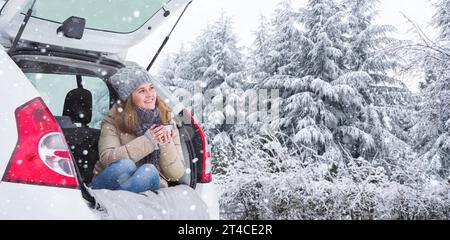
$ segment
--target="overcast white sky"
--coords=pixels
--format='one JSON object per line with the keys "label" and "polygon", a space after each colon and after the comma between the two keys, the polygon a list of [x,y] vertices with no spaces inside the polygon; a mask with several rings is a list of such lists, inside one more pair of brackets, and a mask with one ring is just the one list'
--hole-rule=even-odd
{"label": "overcast white sky", "polygon": [[[182,42],[188,43],[193,41],[198,36],[208,23],[215,20],[223,9],[227,15],[233,16],[235,25],[234,26],[235,33],[238,35],[241,46],[250,46],[253,40],[253,32],[258,26],[260,13],[265,15],[270,19],[272,15],[273,11],[281,0],[194,0],[171,37],[169,42],[161,54],[158,60],[160,62],[166,53],[178,51]],[[398,37],[405,38],[409,38],[408,30],[412,28],[401,15],[401,11],[426,30],[425,31],[431,35],[435,32],[430,25],[430,21],[434,13],[434,9],[430,0],[380,0],[379,6],[380,12],[377,20],[378,24],[389,24],[395,26],[398,30]],[[156,52],[164,38],[170,30],[176,18],[172,17],[172,19],[160,27],[151,35],[141,43],[131,49],[128,54],[127,59],[135,61],[142,65],[147,66]],[[417,80],[406,77],[405,81],[412,91],[417,91]],[[303,6],[307,0],[292,0],[293,5],[297,7]],[[173,16],[181,14],[181,10],[173,15]],[[156,66],[152,68],[153,72],[158,68]]]}

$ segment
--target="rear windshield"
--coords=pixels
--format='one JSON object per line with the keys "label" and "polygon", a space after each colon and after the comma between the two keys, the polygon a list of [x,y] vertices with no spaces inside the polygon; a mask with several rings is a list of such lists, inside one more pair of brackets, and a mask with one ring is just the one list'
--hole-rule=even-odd
{"label": "rear windshield", "polygon": [[[69,92],[77,87],[76,75],[55,74],[39,73],[26,73],[26,75],[31,82],[38,91],[44,101],[54,116],[63,116],[63,109],[66,97]],[[87,125],[91,128],[100,129],[102,120],[109,110],[110,97],[108,88],[106,84],[102,79],[95,77],[82,76],[82,81],[83,87],[91,92],[92,96],[92,121]]]}
{"label": "rear windshield", "polygon": [[[143,25],[170,0],[83,0],[37,0],[33,9],[33,16],[39,18],[55,22],[61,23],[71,16],[81,17],[86,19],[86,28],[121,33],[128,33],[136,31]],[[30,1],[26,10],[31,6],[32,1]]]}

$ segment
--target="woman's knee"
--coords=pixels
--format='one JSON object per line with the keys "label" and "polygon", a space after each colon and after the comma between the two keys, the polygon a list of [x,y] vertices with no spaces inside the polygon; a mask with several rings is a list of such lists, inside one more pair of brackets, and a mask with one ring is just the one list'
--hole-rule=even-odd
{"label": "woman's knee", "polygon": [[145,175],[149,176],[152,180],[157,178],[159,181],[159,172],[155,166],[151,164],[145,164],[140,167],[140,169],[141,167]]}
{"label": "woman's knee", "polygon": [[112,163],[108,166],[93,179],[90,185],[93,189],[102,189],[102,188],[114,190],[118,188],[122,183],[126,182],[129,177],[136,171],[136,164],[131,160],[125,159],[123,160],[119,160]]}
{"label": "woman's knee", "polygon": [[127,183],[133,191],[138,192],[140,192],[150,190],[156,190],[160,188],[160,181],[159,172],[155,167],[154,165],[149,164],[145,164],[141,166],[140,166],[133,176],[127,181]]}
{"label": "woman's knee", "polygon": [[124,160],[119,160],[112,163],[118,172],[130,173],[135,172],[137,167],[136,166],[135,162],[129,159],[122,159]]}

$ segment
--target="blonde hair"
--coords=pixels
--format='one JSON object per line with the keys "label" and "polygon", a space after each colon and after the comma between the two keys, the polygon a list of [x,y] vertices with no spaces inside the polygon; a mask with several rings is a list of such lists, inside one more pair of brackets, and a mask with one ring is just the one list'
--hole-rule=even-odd
{"label": "blonde hair", "polygon": [[[131,94],[124,103],[118,103],[113,106],[116,110],[112,116],[115,122],[116,128],[120,129],[121,131],[126,133],[133,134],[137,124],[137,117],[138,119],[137,113],[135,109],[136,105],[132,102],[132,96]],[[156,106],[160,111],[160,117],[163,124],[169,124],[171,120],[171,113],[172,111],[162,99],[158,95],[156,98]]]}

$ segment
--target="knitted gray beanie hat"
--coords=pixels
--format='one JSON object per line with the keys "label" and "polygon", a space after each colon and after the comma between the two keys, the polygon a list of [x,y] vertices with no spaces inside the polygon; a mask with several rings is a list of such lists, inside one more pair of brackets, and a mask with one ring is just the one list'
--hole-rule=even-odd
{"label": "knitted gray beanie hat", "polygon": [[152,78],[146,69],[145,69],[134,62],[127,61],[125,63],[125,67],[121,68],[117,73],[110,77],[109,81],[112,86],[118,94],[120,100],[125,101],[135,89],[144,83],[153,83]]}

